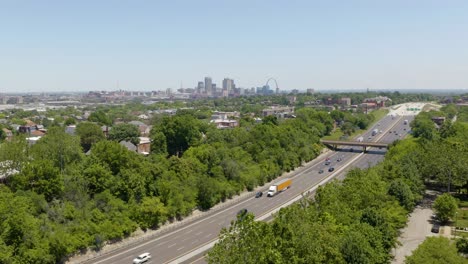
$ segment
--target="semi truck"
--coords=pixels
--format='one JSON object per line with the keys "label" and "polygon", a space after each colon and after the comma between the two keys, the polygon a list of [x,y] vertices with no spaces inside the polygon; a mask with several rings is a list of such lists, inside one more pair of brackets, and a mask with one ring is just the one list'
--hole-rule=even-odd
{"label": "semi truck", "polygon": [[374,136],[378,134],[379,130],[378,129],[374,129],[372,132],[372,136]]}
{"label": "semi truck", "polygon": [[270,187],[267,194],[268,197],[271,197],[277,194],[278,193],[283,191],[289,188],[292,182],[293,181],[289,178],[286,178],[276,183],[271,186]]}

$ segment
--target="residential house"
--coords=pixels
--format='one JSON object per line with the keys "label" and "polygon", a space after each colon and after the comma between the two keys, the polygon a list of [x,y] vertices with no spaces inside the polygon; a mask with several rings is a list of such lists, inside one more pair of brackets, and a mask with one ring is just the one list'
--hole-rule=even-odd
{"label": "residential house", "polygon": [[122,141],[120,142],[119,143],[119,144],[125,147],[130,151],[136,152],[137,150],[137,146],[136,146],[132,143],[128,141]]}
{"label": "residential house", "polygon": [[137,152],[144,155],[148,155],[150,153],[151,149],[150,150],[151,145],[151,141],[149,137],[139,137],[140,141],[137,147]]}

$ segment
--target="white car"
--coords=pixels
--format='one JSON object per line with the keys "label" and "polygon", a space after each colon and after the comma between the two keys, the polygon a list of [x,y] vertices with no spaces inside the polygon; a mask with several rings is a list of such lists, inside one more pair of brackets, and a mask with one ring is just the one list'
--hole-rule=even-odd
{"label": "white car", "polygon": [[151,257],[150,253],[144,253],[140,255],[133,260],[133,264],[140,264],[148,261],[152,258]]}

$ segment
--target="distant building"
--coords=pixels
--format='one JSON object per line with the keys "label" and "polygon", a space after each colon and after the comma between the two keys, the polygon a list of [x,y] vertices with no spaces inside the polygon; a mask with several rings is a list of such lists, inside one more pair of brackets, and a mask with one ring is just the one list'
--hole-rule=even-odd
{"label": "distant building", "polygon": [[66,133],[71,135],[75,135],[76,129],[76,125],[70,125],[66,127],[65,132]]}
{"label": "distant building", "polygon": [[340,103],[341,105],[350,106],[351,104],[351,98],[346,97],[342,97],[344,98],[341,98]]}
{"label": "distant building", "polygon": [[130,151],[136,152],[137,150],[137,146],[136,146],[132,143],[128,141],[122,141],[120,142],[119,143],[119,144],[125,147]]}
{"label": "distant building", "polygon": [[268,116],[273,115],[279,118],[284,118],[290,116],[292,116],[294,113],[294,107],[284,106],[279,106],[281,107],[276,106],[272,106],[272,107],[265,109],[262,110],[262,116],[264,117]]}
{"label": "distant building", "polygon": [[211,123],[215,124],[218,129],[222,129],[238,127],[239,125],[239,121],[232,118],[239,118],[240,114],[239,112],[223,112],[215,111],[211,117],[211,119],[210,123]]}
{"label": "distant building", "polygon": [[314,89],[310,88],[305,91],[309,94],[314,94]]}
{"label": "distant building", "polygon": [[197,89],[197,93],[199,94],[203,93],[204,87],[204,82],[200,82],[202,81],[198,82]]}
{"label": "distant building", "polygon": [[150,138],[146,137],[139,137],[140,141],[137,147],[137,152],[144,155],[148,155],[150,152],[151,143]]}
{"label": "distant building", "polygon": [[372,98],[368,98],[364,99],[363,103],[373,103],[375,104],[377,108],[384,107],[385,107],[385,102],[387,101],[391,101],[391,99],[387,97],[383,96],[377,96],[379,97]]}
{"label": "distant building", "polygon": [[205,77],[204,80],[205,90],[205,94],[208,94],[206,95],[211,96],[212,88],[212,81],[211,77]]}
{"label": "distant building", "polygon": [[227,91],[227,93],[228,95],[232,93],[233,89],[235,88],[234,81],[233,79],[226,78],[223,80],[222,87],[223,91]]}
{"label": "distant building", "polygon": [[214,123],[218,129],[222,129],[238,127],[239,125],[239,124],[238,120],[230,119],[217,119],[215,120],[211,120],[210,123]]}

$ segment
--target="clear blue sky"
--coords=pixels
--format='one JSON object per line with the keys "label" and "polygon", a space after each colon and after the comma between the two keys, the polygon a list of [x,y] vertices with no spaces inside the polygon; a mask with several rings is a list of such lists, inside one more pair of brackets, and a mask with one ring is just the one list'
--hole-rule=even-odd
{"label": "clear blue sky", "polygon": [[281,89],[362,89],[451,88],[468,88],[468,1],[433,0],[351,1],[238,0],[148,1],[87,0],[71,1],[16,1],[0,0],[0,92],[65,91],[114,90],[119,82],[120,89],[135,90],[162,90],[167,88],[192,87],[205,76],[211,76],[220,87],[223,77],[233,77],[237,85],[243,87],[262,86],[269,77],[276,78]]}

